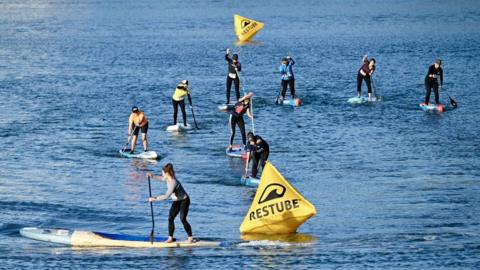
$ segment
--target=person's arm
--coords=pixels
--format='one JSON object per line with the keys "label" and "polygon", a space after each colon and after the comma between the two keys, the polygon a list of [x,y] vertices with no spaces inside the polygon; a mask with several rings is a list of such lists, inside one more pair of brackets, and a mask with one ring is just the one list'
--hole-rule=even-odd
{"label": "person's arm", "polygon": [[282,75],[286,74],[286,71],[283,64],[281,65],[280,65],[278,69],[281,74]]}
{"label": "person's arm", "polygon": [[245,172],[244,176],[247,177],[248,177],[248,170],[250,158],[251,152],[249,148],[247,151],[247,155],[245,168]]}
{"label": "person's arm", "polygon": [[295,62],[294,59],[289,56],[288,57],[289,61],[289,65],[292,66],[296,63]]}
{"label": "person's arm", "polygon": [[251,119],[253,119],[253,116],[251,107],[251,103],[249,103],[249,104],[246,114],[247,112],[247,116]]}
{"label": "person's arm", "polygon": [[164,177],[161,175],[159,175],[157,176],[150,172],[149,172],[146,174],[148,178],[149,176],[150,178],[162,181],[165,181]]}
{"label": "person's arm", "polygon": [[[175,188],[176,182],[177,181],[167,181],[167,188],[168,186],[166,193],[162,195],[156,197],[152,197],[151,196],[149,200],[154,201],[160,201],[168,199],[173,193]],[[154,200],[151,200],[151,198],[154,198],[152,199]]]}
{"label": "person's arm", "polygon": [[237,62],[237,64],[236,68],[237,72],[240,72],[241,70],[241,66],[240,62]]}
{"label": "person's arm", "polygon": [[132,115],[130,115],[128,123],[128,136],[130,137],[132,133],[132,129],[133,119]]}
{"label": "person's arm", "polygon": [[440,86],[443,86],[443,70],[441,67],[440,72]]}
{"label": "person's arm", "polygon": [[226,50],[225,59],[228,63],[232,62],[232,61],[229,56],[230,54],[230,50],[228,47]]}

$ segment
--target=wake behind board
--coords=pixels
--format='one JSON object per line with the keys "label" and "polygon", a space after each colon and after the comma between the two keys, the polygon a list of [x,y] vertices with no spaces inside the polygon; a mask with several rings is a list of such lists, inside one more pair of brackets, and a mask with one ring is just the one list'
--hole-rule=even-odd
{"label": "wake behind board", "polygon": [[444,112],[445,108],[445,106],[441,104],[428,104],[428,105],[424,103],[420,103],[419,105],[423,111],[428,112]]}
{"label": "wake behind board", "polygon": [[244,148],[238,145],[234,145],[233,144],[232,149],[226,148],[226,155],[232,157],[242,158],[246,159],[247,152],[244,149]]}
{"label": "wake behind board", "polygon": [[260,180],[261,179],[250,177],[252,176],[248,177],[242,176],[241,181],[242,184],[251,187],[258,187]]}
{"label": "wake behind board", "polygon": [[376,96],[372,97],[370,101],[369,102],[368,97],[362,96],[361,97],[355,96],[356,97],[349,98],[347,102],[351,104],[359,104],[375,102],[379,102],[381,101],[381,97],[380,96]]}
{"label": "wake behind board", "polygon": [[185,126],[182,124],[177,123],[176,125],[171,125],[166,128],[167,131],[172,132],[182,132],[190,130],[192,130],[193,127],[189,124],[188,124]]}
{"label": "wake behind board", "polygon": [[154,151],[146,151],[135,153],[131,153],[129,149],[126,149],[125,151],[121,149],[119,152],[122,157],[130,158],[149,159],[157,159],[159,158],[158,154]]}
{"label": "wake behind board", "polygon": [[232,111],[234,109],[235,105],[236,104],[222,104],[217,107],[219,111],[225,112]]}
{"label": "wake behind board", "polygon": [[152,244],[148,236],[136,236],[120,234],[115,234],[87,231],[83,231],[64,229],[45,229],[33,227],[25,227],[20,230],[20,234],[24,237],[36,240],[62,244],[80,247],[121,247],[144,248],[167,248],[190,247],[215,247],[220,246],[221,242],[207,241],[199,241],[192,243],[185,241],[178,241],[170,243],[165,243],[168,237],[155,237]]}

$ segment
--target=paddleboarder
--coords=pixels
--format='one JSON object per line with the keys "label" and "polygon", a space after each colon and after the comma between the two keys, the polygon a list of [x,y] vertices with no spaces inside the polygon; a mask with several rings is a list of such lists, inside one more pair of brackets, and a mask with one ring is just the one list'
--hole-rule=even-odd
{"label": "paddleboarder", "polygon": [[187,126],[186,116],[185,103],[185,96],[187,96],[189,101],[190,107],[191,110],[192,108],[192,101],[190,93],[190,89],[188,87],[188,80],[182,80],[177,86],[172,97],[172,102],[174,111],[173,115],[173,119],[174,119],[173,125],[177,125],[178,106],[180,106],[182,114],[184,128],[185,127]]}
{"label": "paddleboarder", "polygon": [[439,91],[441,88],[443,84],[443,70],[441,66],[441,61],[440,59],[436,59],[433,64],[429,67],[427,74],[425,78],[425,90],[426,88],[425,103],[427,105],[429,105],[429,102],[431,94],[431,91],[433,88],[435,97],[435,102],[438,106],[440,104],[439,99]]}
{"label": "paddleboarder", "polygon": [[129,117],[128,134],[128,142],[131,138],[131,154],[133,154],[135,150],[136,146],[137,139],[140,129],[142,133],[142,137],[143,149],[144,151],[148,151],[147,130],[148,132],[148,120],[143,111],[139,110],[138,106],[132,106],[131,113]]}
{"label": "paddleboarder", "polygon": [[157,179],[166,182],[167,190],[165,194],[160,196],[154,197],[149,197],[148,202],[161,201],[170,198],[173,200],[169,213],[168,222],[168,232],[169,234],[168,239],[164,242],[170,243],[176,241],[173,237],[175,228],[174,220],[180,212],[180,219],[188,236],[188,242],[193,244],[194,240],[192,234],[192,229],[190,224],[188,223],[187,218],[188,213],[190,204],[190,199],[188,195],[184,189],[181,183],[176,178],[173,166],[170,162],[163,167],[162,176],[156,176],[151,173],[147,173],[147,177],[151,177],[153,179]]}
{"label": "paddleboarder", "polygon": [[249,118],[254,119],[251,110],[251,99],[254,93],[250,92],[248,94],[238,100],[240,101],[235,104],[234,109],[230,113],[230,120],[229,118],[230,126],[230,139],[229,150],[231,150],[233,146],[233,143],[235,135],[235,126],[239,127],[242,137],[243,148],[246,144],[246,136],[245,125],[244,121],[243,116],[246,112]]}
{"label": "paddleboarder", "polygon": [[269,146],[267,142],[260,136],[256,135],[252,132],[248,133],[247,155],[247,159],[245,171],[245,175],[248,175],[248,166],[251,157],[252,159],[252,177],[257,178],[258,167],[260,166],[263,169],[268,158],[269,154]]}
{"label": "paddleboarder", "polygon": [[287,90],[287,85],[290,89],[290,91],[292,99],[295,99],[295,80],[293,70],[293,66],[296,62],[289,56],[285,56],[287,57],[282,58],[282,62],[280,66],[279,67],[279,71],[281,75],[281,97],[278,98],[282,100],[277,100],[277,102],[282,101],[285,99],[286,92]]}
{"label": "paddleboarder", "polygon": [[363,64],[359,70],[358,69],[357,78],[357,93],[358,97],[362,97],[361,96],[362,81],[365,80],[367,86],[368,92],[368,101],[372,101],[372,85],[371,78],[376,68],[376,62],[375,58],[368,59],[368,55],[365,55],[362,60]]}
{"label": "paddleboarder", "polygon": [[238,60],[238,54],[233,54],[231,58],[230,57],[230,50],[228,47],[226,50],[225,59],[228,63],[228,73],[226,81],[226,104],[230,104],[230,95],[232,83],[234,83],[235,88],[236,100],[239,101],[240,97],[240,86],[239,73],[241,70],[241,64]]}

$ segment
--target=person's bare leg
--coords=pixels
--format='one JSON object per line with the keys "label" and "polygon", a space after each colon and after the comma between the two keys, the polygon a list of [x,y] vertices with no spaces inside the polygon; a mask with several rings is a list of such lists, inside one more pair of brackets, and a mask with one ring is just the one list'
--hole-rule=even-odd
{"label": "person's bare leg", "polygon": [[131,148],[131,152],[134,152],[136,147],[137,139],[137,135],[133,135],[132,137]]}

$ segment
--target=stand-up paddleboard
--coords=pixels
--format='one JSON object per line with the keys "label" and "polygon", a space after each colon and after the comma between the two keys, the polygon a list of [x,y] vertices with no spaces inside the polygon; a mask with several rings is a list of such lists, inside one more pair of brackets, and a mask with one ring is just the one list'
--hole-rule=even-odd
{"label": "stand-up paddleboard", "polygon": [[261,179],[250,177],[252,176],[248,177],[242,176],[241,181],[242,184],[251,187],[258,187],[260,180]]}
{"label": "stand-up paddleboard", "polygon": [[373,96],[369,102],[368,97],[362,96],[361,97],[355,96],[356,97],[349,98],[347,102],[351,104],[361,104],[371,102],[377,102],[381,101],[381,97],[379,96]]}
{"label": "stand-up paddleboard", "polygon": [[299,98],[291,99],[287,99],[283,100],[280,98],[277,99],[277,104],[284,105],[292,106],[297,107],[301,105],[301,100]]}
{"label": "stand-up paddleboard", "polygon": [[225,112],[232,111],[234,109],[235,105],[236,104],[222,104],[217,107],[219,111]]}
{"label": "stand-up paddleboard", "polygon": [[187,126],[183,126],[185,125],[178,123],[175,125],[171,125],[166,128],[167,131],[172,132],[182,132],[190,130],[192,130],[193,127],[191,125],[187,123]]}
{"label": "stand-up paddleboard", "polygon": [[231,157],[235,157],[242,158],[246,159],[247,153],[242,146],[237,145],[233,145],[232,148],[233,149],[226,148],[226,155]]}
{"label": "stand-up paddleboard", "polygon": [[130,153],[130,149],[126,149],[124,152],[122,149],[118,151],[122,157],[132,158],[147,159],[157,159],[159,158],[158,154],[154,151],[144,151],[136,153]]}
{"label": "stand-up paddleboard", "polygon": [[423,111],[428,112],[444,112],[445,108],[446,107],[442,104],[428,104],[428,105],[424,103],[420,103],[419,105]]}
{"label": "stand-up paddleboard", "polygon": [[155,237],[153,243],[150,242],[149,236],[137,236],[105,233],[89,231],[83,231],[64,229],[46,229],[31,227],[25,227],[20,230],[20,234],[24,237],[36,240],[62,244],[81,247],[121,247],[144,248],[166,248],[189,247],[215,247],[220,246],[221,242],[207,241],[199,241],[192,243],[185,241],[178,241],[170,243],[165,243],[168,237]]}

